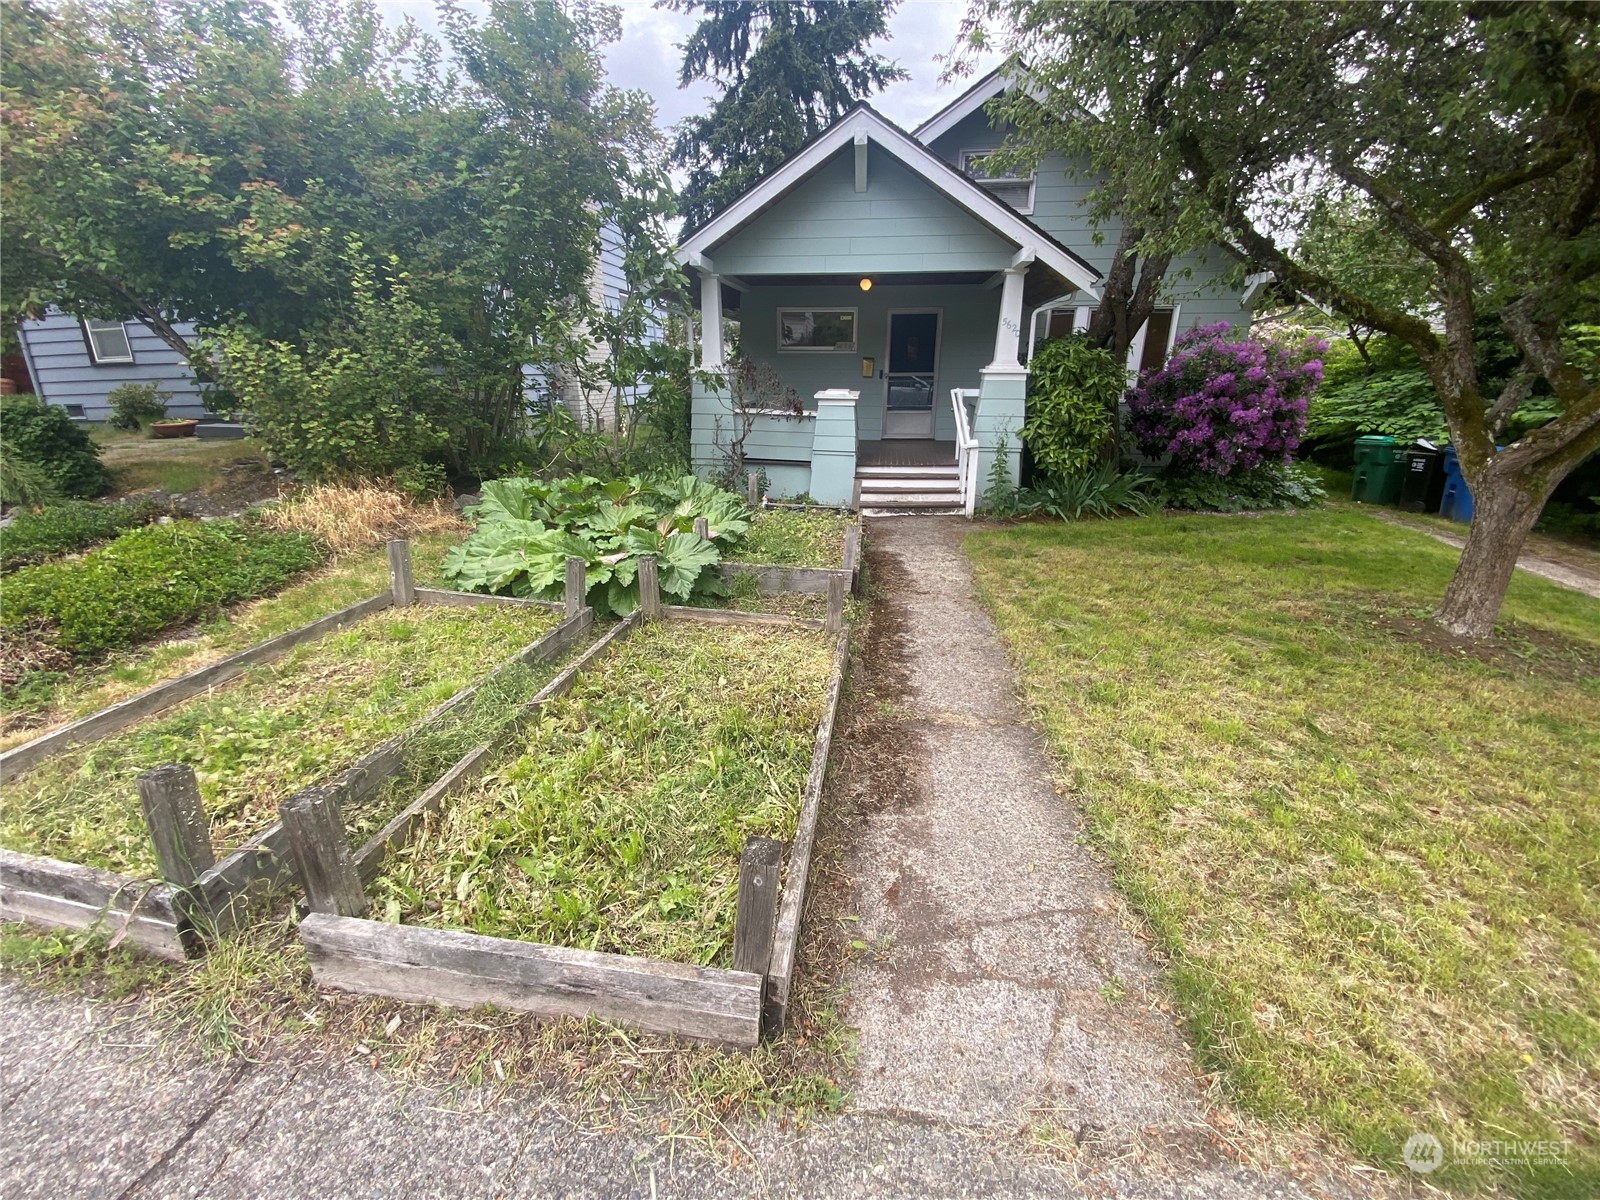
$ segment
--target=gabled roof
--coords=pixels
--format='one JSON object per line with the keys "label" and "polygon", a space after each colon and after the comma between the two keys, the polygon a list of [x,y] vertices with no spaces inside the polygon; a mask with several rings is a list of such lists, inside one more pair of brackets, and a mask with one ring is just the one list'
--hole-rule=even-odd
{"label": "gabled roof", "polygon": [[868,106],[862,104],[845,115],[709,221],[681,238],[676,259],[682,264],[693,265],[719,243],[750,222],[827,162],[836,152],[863,139],[878,146],[988,228],[1077,287],[1094,294],[1102,274],[1081,257]]}
{"label": "gabled roof", "polygon": [[990,100],[1004,93],[1014,86],[1004,75],[1004,67],[999,67],[980,78],[958,97],[915,129],[911,135],[918,141],[928,143],[943,135],[967,117],[978,111]]}

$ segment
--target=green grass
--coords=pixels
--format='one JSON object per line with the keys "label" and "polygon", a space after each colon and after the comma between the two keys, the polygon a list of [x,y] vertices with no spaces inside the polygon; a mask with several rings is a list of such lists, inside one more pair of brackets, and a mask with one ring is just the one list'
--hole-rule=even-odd
{"label": "green grass", "polygon": [[391,860],[371,891],[377,913],[387,919],[585,948],[707,964],[724,962],[730,951],[739,855],[749,835],[791,838],[829,674],[831,639],[819,633],[710,627],[675,623],[646,626],[581,677],[568,695],[545,706],[520,752],[456,800],[407,849]]}
{"label": "green grass", "polygon": [[[168,635],[159,642],[114,654],[104,661],[48,676],[41,672],[26,690],[7,689],[0,700],[4,729],[0,747],[15,745],[51,727],[88,714],[164,680],[198,669],[206,664],[378,593],[389,585],[386,552],[382,547],[344,556],[327,567],[306,575],[271,598],[237,605],[199,627]],[[414,542],[415,571],[418,584],[433,584],[442,555],[455,538],[441,535]]]}
{"label": "green grass", "polygon": [[249,439],[154,439],[146,432],[125,432],[99,427],[93,430],[92,437],[111,476],[114,493],[124,495],[154,490],[172,493],[193,493],[222,480],[222,468],[243,457],[260,456],[258,444]]}
{"label": "green grass", "polygon": [[1521,1196],[1594,1196],[1600,1179],[1600,603],[1519,573],[1510,590],[1500,637],[1480,648],[1443,639],[1425,618],[1451,573],[1456,551],[1348,510],[1254,519],[1157,518],[980,532],[966,540],[981,591],[996,615],[1061,775],[1124,890],[1171,960],[1167,978],[1205,1071],[1217,1072],[1235,1103],[1271,1123],[1319,1130],[1358,1156],[1400,1171],[1400,1145],[1420,1129],[1454,1140],[1565,1139],[1564,1165],[1446,1163],[1428,1182],[1465,1193],[1500,1188]]}
{"label": "green grass", "polygon": [[763,564],[838,568],[843,566],[843,538],[851,520],[847,514],[774,509],[758,511],[754,514],[751,528],[743,543],[727,557],[733,561]]}
{"label": "green grass", "polygon": [[377,613],[351,626],[295,648],[284,658],[250,667],[239,679],[100,741],[47,760],[6,785],[0,824],[0,845],[145,877],[156,869],[140,808],[135,780],[141,771],[167,762],[194,766],[218,852],[229,850],[274,820],[278,804],[298,788],[328,777],[412,722],[552,627],[554,614],[528,609],[423,607]]}

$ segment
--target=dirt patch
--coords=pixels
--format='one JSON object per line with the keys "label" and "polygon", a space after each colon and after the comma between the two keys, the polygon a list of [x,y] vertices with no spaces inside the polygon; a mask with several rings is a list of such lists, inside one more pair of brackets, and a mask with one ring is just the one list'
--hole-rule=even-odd
{"label": "dirt patch", "polygon": [[1474,660],[1517,677],[1539,677],[1570,683],[1600,678],[1600,651],[1547,630],[1512,621],[1504,621],[1495,637],[1480,639],[1453,635],[1432,621],[1381,610],[1371,610],[1372,621],[1403,643],[1422,646],[1449,659]]}

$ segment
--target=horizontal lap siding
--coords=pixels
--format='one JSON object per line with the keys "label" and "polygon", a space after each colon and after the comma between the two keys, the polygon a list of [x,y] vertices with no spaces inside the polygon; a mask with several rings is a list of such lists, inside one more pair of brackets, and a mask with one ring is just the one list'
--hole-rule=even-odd
{"label": "horizontal lap siding", "polygon": [[[1104,273],[1111,265],[1121,228],[1120,220],[1112,217],[1097,226],[1089,219],[1087,202],[1096,182],[1085,164],[1074,171],[1060,154],[1048,155],[1038,166],[1031,220]],[[1218,246],[1176,257],[1166,274],[1162,303],[1180,305],[1179,331],[1222,321],[1247,328],[1251,316],[1239,301],[1243,281],[1231,281],[1226,277],[1236,269],[1236,260]],[[975,112],[929,146],[943,159],[957,165],[961,151],[998,149],[1004,139],[1004,131],[990,126],[987,113]]]}
{"label": "horizontal lap siding", "polygon": [[868,149],[868,189],[861,194],[854,191],[854,149],[846,146],[814,174],[760,216],[708,252],[720,274],[747,275],[834,272],[883,272],[995,270],[1007,265],[1014,250],[1010,244],[876,146]]}
{"label": "horizontal lap siding", "polygon": [[[857,410],[859,439],[871,441],[882,437],[885,383],[876,373],[887,370],[888,312],[894,309],[942,309],[940,341],[934,397],[935,437],[951,441],[956,434],[948,395],[952,388],[978,388],[981,370],[992,359],[1000,296],[999,289],[973,285],[928,285],[906,286],[881,284],[866,292],[850,286],[754,287],[740,297],[740,342],[745,355],[775,366],[783,383],[797,391],[808,408],[814,408],[816,392],[839,387],[860,392]],[[852,352],[777,350],[777,311],[781,308],[857,308],[857,350]],[[861,376],[861,358],[875,359],[873,378]]]}
{"label": "horizontal lap siding", "polygon": [[[173,417],[199,417],[206,411],[194,375],[180,355],[139,322],[125,322],[135,362],[98,365],[92,363],[78,319],[53,310],[42,320],[21,322],[19,329],[39,396],[51,404],[83,404],[87,419],[104,420],[109,415],[108,394],[122,383],[154,383],[171,396],[167,409]],[[186,322],[175,327],[186,339],[194,337],[194,327]]]}

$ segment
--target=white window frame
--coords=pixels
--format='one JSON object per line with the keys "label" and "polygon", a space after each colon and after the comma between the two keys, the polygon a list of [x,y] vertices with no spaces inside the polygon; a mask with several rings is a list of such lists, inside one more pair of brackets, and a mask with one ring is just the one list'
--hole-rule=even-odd
{"label": "white window frame", "polygon": [[[1137,378],[1140,369],[1139,365],[1143,358],[1149,324],[1148,318],[1136,334],[1130,347],[1126,365],[1130,377]],[[1178,334],[1182,308],[1180,302],[1169,305],[1154,305],[1153,311],[1170,311],[1171,317],[1163,359],[1170,358]]]}
{"label": "white window frame", "polygon": [[[92,320],[87,318],[79,320],[91,364],[96,365],[130,364],[135,362],[126,323],[120,322]],[[120,331],[127,349],[126,356],[106,356],[101,354],[96,345],[94,334],[109,332],[113,329]]]}
{"label": "white window frame", "polygon": [[1027,207],[1013,209],[1021,215],[1031,215],[1035,208],[1037,176],[1036,172],[1027,176],[1014,175],[998,176],[977,173],[969,164],[969,158],[984,158],[992,155],[998,151],[998,146],[987,149],[961,149],[958,154],[958,164],[961,172],[1010,208],[1009,202],[1003,200],[988,187],[989,183],[1028,184]]}
{"label": "white window frame", "polygon": [[1027,359],[1031,361],[1039,342],[1039,319],[1042,314],[1054,313],[1063,310],[1075,310],[1073,330],[1077,332],[1087,330],[1096,302],[1092,299],[1082,299],[1075,296],[1067,296],[1048,301],[1035,309],[1030,320]]}
{"label": "white window frame", "polygon": [[[860,314],[858,308],[842,306],[780,306],[775,309],[775,342],[778,353],[856,353],[860,340]],[[783,316],[785,312],[832,313],[849,313],[851,317],[851,326],[856,338],[848,343],[836,343],[831,346],[784,346]]]}

